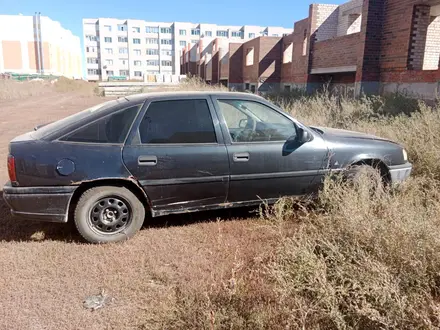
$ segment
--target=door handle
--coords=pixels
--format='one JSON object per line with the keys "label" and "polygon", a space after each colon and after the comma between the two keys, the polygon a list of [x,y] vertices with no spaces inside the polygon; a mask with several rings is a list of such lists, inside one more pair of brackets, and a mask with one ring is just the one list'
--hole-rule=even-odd
{"label": "door handle", "polygon": [[138,159],[138,165],[143,166],[156,166],[157,164],[157,157],[155,156],[139,156]]}
{"label": "door handle", "polygon": [[234,153],[233,156],[233,161],[236,162],[248,162],[250,157],[249,154],[250,153],[245,152],[243,153]]}

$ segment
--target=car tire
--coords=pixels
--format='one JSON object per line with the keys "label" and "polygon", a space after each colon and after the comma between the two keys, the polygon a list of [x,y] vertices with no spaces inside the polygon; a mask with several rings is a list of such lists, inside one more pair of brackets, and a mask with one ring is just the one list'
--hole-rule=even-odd
{"label": "car tire", "polygon": [[345,174],[345,178],[351,183],[359,183],[361,177],[367,175],[367,177],[369,177],[374,180],[377,174],[378,171],[382,179],[381,185],[384,187],[387,185],[387,180],[386,175],[381,168],[376,168],[372,166],[365,164],[359,164],[361,165],[356,165],[350,166],[347,170]]}
{"label": "car tire", "polygon": [[107,243],[124,241],[134,236],[141,228],[145,219],[145,209],[141,201],[129,189],[122,187],[102,186],[89,189],[82,194],[76,206],[74,214],[74,221],[77,229],[81,236],[87,241],[91,243]]}

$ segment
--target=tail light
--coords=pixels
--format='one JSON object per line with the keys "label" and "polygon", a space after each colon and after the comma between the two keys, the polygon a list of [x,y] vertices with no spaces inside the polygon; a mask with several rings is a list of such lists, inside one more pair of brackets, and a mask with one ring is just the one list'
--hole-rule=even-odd
{"label": "tail light", "polygon": [[9,154],[7,163],[8,169],[9,178],[11,182],[17,182],[16,172],[15,159],[11,154],[10,156]]}

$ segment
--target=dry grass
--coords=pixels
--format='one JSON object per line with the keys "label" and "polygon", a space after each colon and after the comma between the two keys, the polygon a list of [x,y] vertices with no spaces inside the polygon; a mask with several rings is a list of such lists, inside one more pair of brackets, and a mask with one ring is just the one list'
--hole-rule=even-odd
{"label": "dry grass", "polygon": [[[328,180],[317,201],[310,205],[285,199],[256,215],[245,210],[205,213],[164,218],[144,229],[131,241],[121,244],[99,246],[83,245],[70,225],[65,226],[12,220],[6,207],[0,198],[0,309],[2,313],[0,328],[11,329],[335,329],[436,329],[440,327],[440,233],[438,229],[440,220],[440,109],[408,101],[400,97],[351,99],[335,97],[325,94],[309,97],[291,94],[272,96],[297,118],[307,123],[358,130],[391,138],[404,144],[415,167],[414,177],[400,187],[387,190],[378,185],[378,175],[366,175],[352,187],[338,180]],[[61,98],[53,110],[33,116],[33,108],[43,109],[47,97],[33,98],[15,103],[6,114],[9,135],[22,133],[24,116],[29,127],[39,123],[41,115],[58,117],[73,110],[71,106],[63,107]],[[91,312],[82,308],[82,301],[86,296],[99,293],[102,288],[115,300],[101,310]],[[69,82],[51,91],[52,102],[58,101],[57,95],[76,95],[89,92]],[[179,87],[186,90],[213,88],[192,80]],[[82,102],[99,102],[99,98],[85,98]],[[14,117],[14,109],[20,109],[20,115]]]}
{"label": "dry grass", "polygon": [[85,97],[98,96],[102,95],[97,85],[97,84],[79,80],[72,80],[64,77],[60,77],[53,84],[49,81],[42,81],[38,80],[34,81],[25,81],[21,82],[12,80],[0,80],[0,101],[13,100],[49,94],[54,92],[63,93],[75,93],[79,97]]}

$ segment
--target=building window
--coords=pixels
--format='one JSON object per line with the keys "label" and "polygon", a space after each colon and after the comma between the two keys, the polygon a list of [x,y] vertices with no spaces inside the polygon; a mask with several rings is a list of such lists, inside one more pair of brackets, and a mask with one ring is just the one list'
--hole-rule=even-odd
{"label": "building window", "polygon": [[118,25],[118,31],[127,31],[127,26],[124,24],[120,25]]}
{"label": "building window", "polygon": [[147,26],[146,29],[146,33],[157,33],[159,32],[159,28],[157,27]]}
{"label": "building window", "polygon": [[[283,33],[283,37],[285,37],[289,35],[289,33]],[[290,89],[290,86],[289,87]]]}
{"label": "building window", "polygon": [[191,35],[195,35],[199,36],[200,34],[200,29],[191,29]]}
{"label": "building window", "polygon": [[100,74],[100,70],[98,69],[88,69],[88,75],[98,75]]}
{"label": "building window", "polygon": [[112,70],[107,70],[106,72],[107,76],[114,76],[114,71]]}
{"label": "building window", "polygon": [[141,42],[142,41],[138,38],[134,38],[133,40],[133,44],[140,44]]}
{"label": "building window", "polygon": [[243,32],[241,31],[232,31],[232,37],[235,37],[242,38],[243,34]]}
{"label": "building window", "polygon": [[129,76],[129,71],[127,70],[119,70],[119,75],[122,76]]}
{"label": "building window", "polygon": [[145,115],[139,126],[139,132],[142,144],[177,144],[200,143],[216,143],[217,141],[212,118],[208,104],[206,100],[177,100],[173,101],[166,101],[154,102],[149,106]]}
{"label": "building window", "polygon": [[128,65],[128,60],[126,59],[119,59],[120,64],[126,66],[124,65]]}
{"label": "building window", "polygon": [[159,66],[159,60],[148,60],[146,61],[147,65],[148,66]]}
{"label": "building window", "polygon": [[147,38],[146,41],[147,44],[158,44],[158,39],[156,38]]}
{"label": "building window", "polygon": [[179,35],[184,36],[188,33],[187,32],[186,30],[181,30],[183,29],[179,30]]}
{"label": "building window", "polygon": [[228,31],[226,30],[218,30],[216,35],[218,36],[216,37],[228,37]]}
{"label": "building window", "polygon": [[255,33],[249,33],[248,37],[250,38],[248,39],[252,39],[256,37]]}
{"label": "building window", "polygon": [[306,56],[307,54],[308,38],[307,34],[307,30],[304,30],[303,41],[303,43],[302,56]]}
{"label": "building window", "polygon": [[158,55],[158,49],[146,49],[146,55]]}
{"label": "building window", "polygon": [[161,65],[164,66],[172,66],[172,61],[163,60],[162,62],[161,60]]}
{"label": "building window", "polygon": [[124,43],[128,42],[128,37],[118,37],[118,42],[124,42]]}
{"label": "building window", "polygon": [[108,43],[112,43],[112,38],[110,37],[105,37],[104,40],[104,42]]}
{"label": "building window", "polygon": [[161,72],[152,70],[147,70],[146,73],[149,74],[158,74]]}
{"label": "building window", "polygon": [[160,28],[161,33],[167,34],[171,34],[172,33],[172,29],[169,27],[164,27]]}
{"label": "building window", "polygon": [[87,58],[87,63],[90,64],[97,64],[99,63],[98,58]]}
{"label": "building window", "polygon": [[134,76],[137,77],[142,77],[142,72],[140,71],[134,71]]}
{"label": "building window", "polygon": [[180,41],[179,44],[181,47],[186,47],[186,41]]}
{"label": "building window", "polygon": [[113,60],[111,59],[106,59],[106,61],[105,59],[106,65],[111,66],[113,65]]}
{"label": "building window", "polygon": [[191,44],[198,44],[199,40],[191,40]]}
{"label": "building window", "polygon": [[254,48],[250,48],[246,49],[246,66],[252,66],[254,63]]}
{"label": "building window", "polygon": [[86,40],[91,41],[97,41],[97,36],[93,35],[86,35]]}
{"label": "building window", "polygon": [[134,62],[134,66],[142,66],[142,62],[138,60],[135,60]]}
{"label": "building window", "polygon": [[164,45],[170,45],[172,44],[172,40],[170,39],[161,39],[161,44]]}
{"label": "building window", "polygon": [[112,27],[109,25],[104,25],[104,30],[108,32],[111,32],[112,31]]}
{"label": "building window", "polygon": [[142,55],[142,53],[140,49],[134,49],[133,51],[134,55],[138,56]]}
{"label": "building window", "polygon": [[119,48],[119,54],[128,54],[128,48]]}
{"label": "building window", "polygon": [[205,31],[204,34],[206,37],[212,37],[212,31]]}
{"label": "building window", "polygon": [[105,53],[108,54],[113,54],[113,49],[111,48],[105,48]]}
{"label": "building window", "polygon": [[292,62],[293,54],[293,43],[290,43],[290,44],[283,46],[285,47],[283,53],[283,63],[290,63]]}
{"label": "building window", "polygon": [[162,50],[161,53],[162,54],[160,55],[171,56],[173,55],[173,51],[171,50]]}
{"label": "building window", "polygon": [[277,34],[272,34],[273,37],[279,37],[279,35]]}
{"label": "building window", "polygon": [[132,32],[135,33],[140,33],[140,27],[132,27]]}
{"label": "building window", "polygon": [[268,32],[266,31],[262,31],[261,34],[263,36],[268,36]]}

